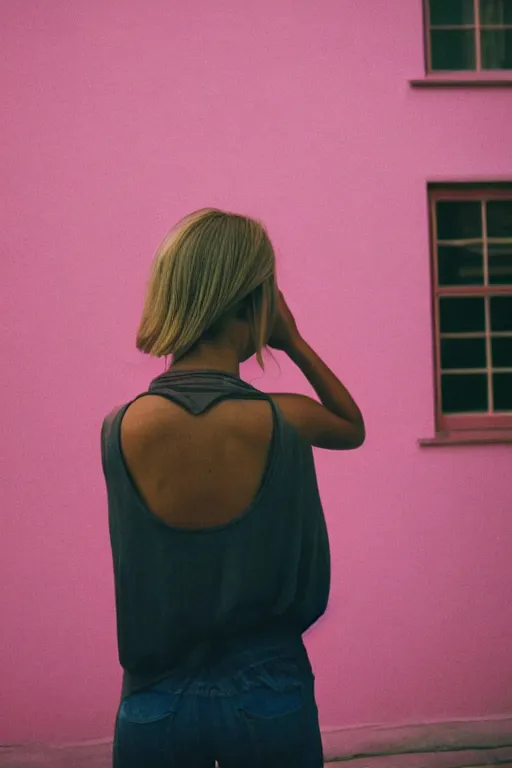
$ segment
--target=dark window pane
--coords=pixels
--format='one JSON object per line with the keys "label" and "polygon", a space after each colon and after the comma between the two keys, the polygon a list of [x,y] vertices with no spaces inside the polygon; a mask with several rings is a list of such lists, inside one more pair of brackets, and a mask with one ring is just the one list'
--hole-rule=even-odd
{"label": "dark window pane", "polygon": [[438,245],[438,273],[439,285],[483,285],[484,280],[483,269],[483,248],[481,245],[461,246],[444,246]]}
{"label": "dark window pane", "polygon": [[430,0],[429,4],[430,12],[430,21],[431,25],[459,25],[472,24],[474,21],[474,5],[473,0]]}
{"label": "dark window pane", "polygon": [[441,378],[442,400],[442,413],[486,412],[488,408],[487,375],[483,374],[443,374]]}
{"label": "dark window pane", "polygon": [[493,386],[494,408],[495,411],[512,411],[512,373],[498,373],[493,375]]}
{"label": "dark window pane", "polygon": [[494,331],[512,331],[512,296],[495,296],[490,298],[491,329]]}
{"label": "dark window pane", "polygon": [[481,30],[482,70],[489,70],[512,69],[512,29],[504,29],[502,30]]}
{"label": "dark window pane", "polygon": [[489,283],[493,285],[502,284],[508,284],[512,285],[512,240],[509,244],[502,244],[488,243],[488,261]]}
{"label": "dark window pane", "polygon": [[512,0],[480,0],[480,21],[481,25],[495,25],[512,24]]}
{"label": "dark window pane", "polygon": [[512,337],[493,337],[491,341],[492,347],[492,364],[494,368],[507,367],[512,368]]}
{"label": "dark window pane", "polygon": [[437,239],[442,240],[473,239],[477,239],[482,237],[482,216],[481,203],[478,201],[438,201],[436,205],[437,233]]}
{"label": "dark window pane", "polygon": [[488,237],[512,237],[512,200],[492,200],[487,202],[486,206],[487,218],[487,233]]}
{"label": "dark window pane", "polygon": [[444,30],[432,29],[431,34],[431,65],[432,71],[449,71],[472,70],[476,69],[475,46],[475,33],[473,29],[463,30]]}
{"label": "dark window pane", "polygon": [[486,343],[484,338],[456,339],[441,339],[441,369],[451,369],[486,368]]}
{"label": "dark window pane", "polygon": [[440,297],[440,329],[442,333],[475,332],[485,330],[485,310],[484,299],[479,297]]}

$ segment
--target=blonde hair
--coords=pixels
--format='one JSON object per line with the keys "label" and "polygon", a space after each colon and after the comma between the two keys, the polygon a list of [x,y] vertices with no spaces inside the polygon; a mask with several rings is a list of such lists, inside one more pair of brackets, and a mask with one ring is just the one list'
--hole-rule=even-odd
{"label": "blonde hair", "polygon": [[175,225],[158,249],[153,263],[141,320],[135,344],[140,351],[158,357],[171,355],[176,359],[183,356],[201,337],[215,335],[244,303],[259,366],[264,369],[262,350],[269,338],[274,321],[277,303],[277,289],[274,251],[264,226],[251,218],[214,209],[202,209],[187,216]]}

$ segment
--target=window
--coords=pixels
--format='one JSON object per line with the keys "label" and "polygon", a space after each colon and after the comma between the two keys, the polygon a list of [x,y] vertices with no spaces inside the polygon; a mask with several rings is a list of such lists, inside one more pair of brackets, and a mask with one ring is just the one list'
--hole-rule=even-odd
{"label": "window", "polygon": [[471,430],[498,430],[512,427],[512,184],[473,188],[469,186],[429,187],[431,217],[436,379],[436,402],[437,432],[443,434]]}
{"label": "window", "polygon": [[427,72],[454,71],[512,70],[512,0],[425,0],[427,41]]}

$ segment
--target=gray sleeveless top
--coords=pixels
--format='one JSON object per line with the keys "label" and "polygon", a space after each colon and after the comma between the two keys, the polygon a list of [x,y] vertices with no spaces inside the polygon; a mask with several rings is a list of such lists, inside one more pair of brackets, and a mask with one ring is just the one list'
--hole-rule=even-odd
{"label": "gray sleeveless top", "polygon": [[187,664],[187,659],[206,644],[268,628],[284,627],[299,636],[326,611],[330,585],[330,558],[328,536],[319,495],[312,449],[285,420],[272,398],[232,374],[214,371],[170,371],[156,378],[145,393],[164,397],[199,415],[223,399],[266,399],[272,403],[274,429],[267,467],[261,487],[249,507],[227,524],[194,530],[171,527],[152,514],[140,496],[123,459],[120,437],[121,420],[131,402],[113,411],[103,422],[101,438],[102,464],[107,487],[109,523],[114,572],[119,660],[124,671],[122,697],[156,683]]}

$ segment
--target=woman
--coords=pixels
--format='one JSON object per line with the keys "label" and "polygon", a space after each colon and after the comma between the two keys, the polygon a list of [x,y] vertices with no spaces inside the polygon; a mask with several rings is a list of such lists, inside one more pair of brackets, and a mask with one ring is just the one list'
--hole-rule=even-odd
{"label": "woman", "polygon": [[[115,726],[114,765],[119,768],[213,768],[216,760],[221,768],[320,768],[323,759],[313,674],[301,636],[326,610],[330,577],[329,546],[313,463],[312,446],[334,450],[358,448],[365,436],[362,414],[349,393],[303,338],[277,286],[273,248],[262,224],[245,217],[207,208],[185,218],[171,232],[156,255],[137,338],[138,349],[153,356],[174,358],[170,368],[151,383],[149,390],[106,417],[102,430],[102,458],[108,493],[110,530],[115,580],[119,658],[124,671],[122,695]],[[255,354],[263,369],[262,350],[265,345],[284,351],[306,376],[322,402],[297,394],[267,395],[239,379],[240,363]]]}

